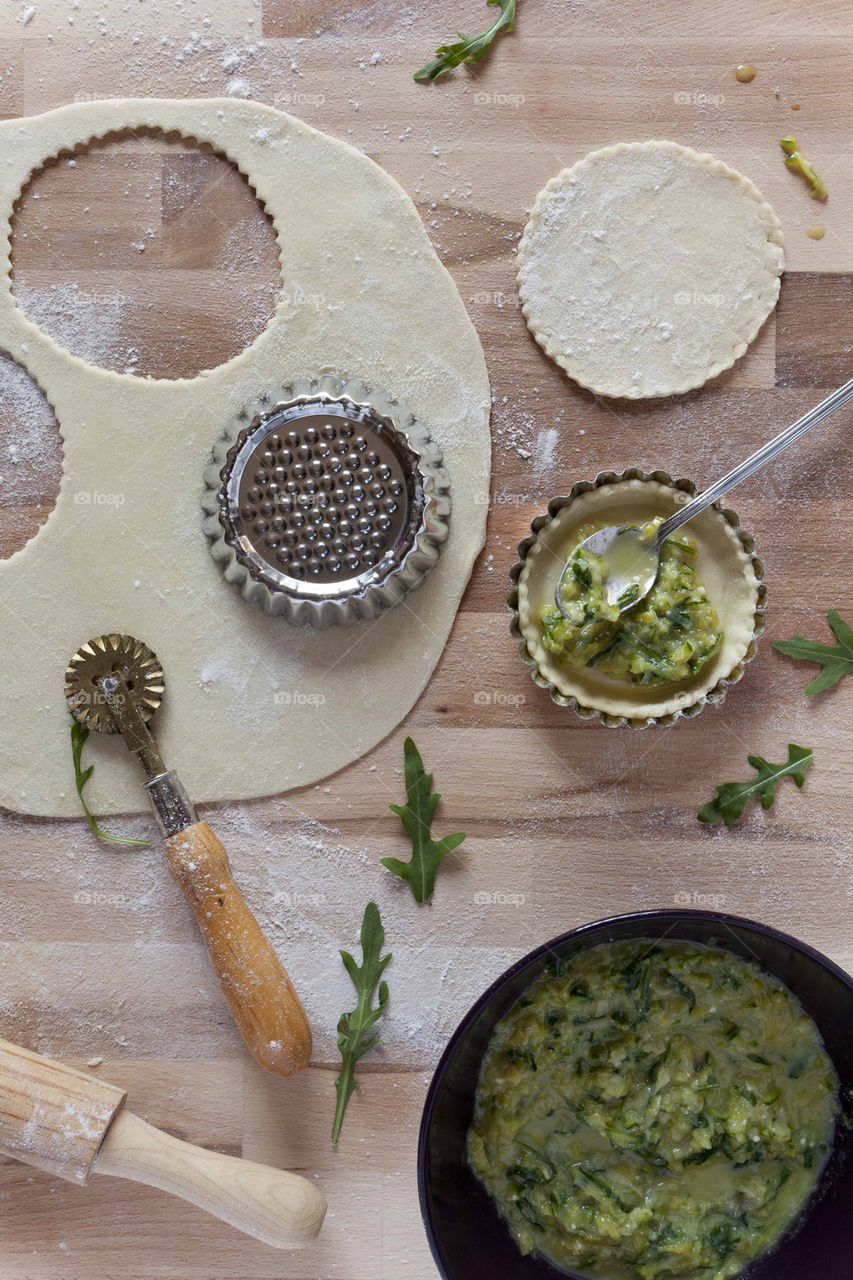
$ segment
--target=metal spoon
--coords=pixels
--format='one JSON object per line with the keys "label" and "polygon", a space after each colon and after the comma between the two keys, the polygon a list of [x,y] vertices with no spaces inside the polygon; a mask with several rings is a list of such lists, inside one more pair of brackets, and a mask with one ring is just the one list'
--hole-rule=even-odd
{"label": "metal spoon", "polygon": [[567,616],[562,588],[577,551],[581,549],[606,561],[609,570],[605,585],[607,602],[621,612],[634,607],[647,596],[654,586],[659,571],[662,546],[669,536],[791,445],[853,398],[853,378],[744,461],[669,517],[659,526],[653,539],[638,529],[612,525],[597,531],[573,549],[561,572],[555,591],[555,604]]}

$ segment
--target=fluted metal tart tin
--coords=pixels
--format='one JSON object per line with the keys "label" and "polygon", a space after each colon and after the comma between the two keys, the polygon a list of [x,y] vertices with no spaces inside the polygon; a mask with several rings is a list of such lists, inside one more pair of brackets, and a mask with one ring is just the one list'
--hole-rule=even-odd
{"label": "fluted metal tart tin", "polygon": [[446,538],[451,507],[449,485],[438,448],[410,411],[379,390],[329,373],[317,379],[301,379],[265,394],[243,409],[214,448],[212,463],[205,474],[204,523],[213,555],[245,599],[289,621],[321,628],[375,618],[418,586],[439,557],[441,544]]}
{"label": "fluted metal tart tin", "polygon": [[707,510],[718,513],[733,532],[754,573],[757,589],[750,639],[746,650],[732,668],[720,676],[712,687],[684,705],[661,714],[612,714],[595,706],[592,698],[587,702],[560,690],[529,650],[528,639],[522,630],[519,608],[519,581],[532,550],[539,541],[543,531],[566,509],[585,493],[631,480],[652,481],[693,497],[697,487],[688,479],[673,479],[666,471],[658,470],[648,473],[638,468],[629,468],[620,473],[609,471],[600,473],[591,481],[580,481],[574,484],[568,494],[552,498],[546,512],[531,522],[531,534],[518,545],[518,559],[510,571],[511,590],[507,602],[512,613],[511,632],[518,642],[519,656],[530,669],[533,682],[548,691],[556,705],[570,708],[583,720],[596,720],[607,727],[645,728],[654,725],[669,726],[682,717],[695,717],[708,705],[721,705],[729,688],[742,678],[746,666],[756,656],[758,640],[765,628],[767,590],[763,578],[763,566],[755,551],[754,538],[742,528],[737,514],[717,503]]}

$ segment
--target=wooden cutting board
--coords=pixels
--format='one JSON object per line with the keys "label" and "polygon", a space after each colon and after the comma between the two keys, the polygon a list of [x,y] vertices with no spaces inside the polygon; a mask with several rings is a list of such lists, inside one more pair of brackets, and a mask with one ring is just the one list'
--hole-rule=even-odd
{"label": "wooden cutting board", "polygon": [[[441,665],[408,722],[372,754],[319,788],[211,813],[253,909],[274,938],[315,1023],[315,1066],[289,1083],[267,1077],[247,1058],[158,849],[133,853],[96,843],[82,823],[47,823],[1,814],[0,1034],[38,1050],[87,1064],[130,1091],[139,1114],[191,1141],[315,1174],[331,1208],[316,1250],[282,1257],[154,1191],[105,1181],[87,1194],[16,1164],[0,1164],[0,1277],[4,1280],[154,1280],[434,1280],[418,1216],[414,1162],[420,1107],[438,1051],[466,1007],[514,956],[562,930],[609,913],[683,903],[714,905],[788,929],[852,967],[853,683],[813,700],[802,693],[810,674],[771,651],[770,642],[800,631],[824,639],[828,607],[853,615],[853,416],[841,414],[733,499],[766,564],[770,617],[760,657],[721,709],[665,730],[637,734],[582,724],[533,686],[507,632],[507,572],[532,517],[576,479],[634,464],[710,481],[853,372],[853,189],[848,147],[853,103],[853,20],[844,0],[717,2],[520,0],[518,28],[478,70],[419,87],[410,75],[453,30],[483,27],[491,13],[479,0],[262,0],[135,0],[69,7],[57,0],[21,1],[0,16],[0,112],[26,116],[81,97],[248,95],[288,110],[367,151],[410,191],[481,335],[494,385],[494,472],[489,537]],[[714,153],[753,179],[783,219],[788,267],[778,311],[736,369],[688,397],[649,404],[608,403],[574,387],[532,342],[515,300],[513,252],[531,203],[548,178],[595,147],[649,136],[669,138]],[[224,163],[176,145],[141,141],[65,161],[45,171],[20,203],[14,283],[29,312],[90,358],[171,377],[228,358],[261,328],[276,290],[274,246],[249,190]],[[351,1000],[336,948],[355,945],[363,905],[378,900],[394,955],[384,1047],[365,1061],[338,1151],[331,1149],[336,1016]],[[61,464],[51,414],[0,377],[0,539],[5,553],[24,541],[49,511]],[[377,862],[404,849],[388,804],[401,798],[402,739],[412,732],[443,795],[439,830],[467,830],[468,842],[448,859],[433,906],[419,910]],[[703,829],[694,816],[719,781],[748,776],[747,753],[781,759],[790,740],[813,747],[817,758],[802,792],[783,785],[775,808],[726,831]],[[777,141],[793,130],[827,182],[831,200],[819,207],[783,165]],[[737,84],[733,67],[747,61],[759,69],[752,85]],[[132,819],[113,828],[147,832],[148,820]],[[805,235],[814,221],[827,227],[823,241]]]}

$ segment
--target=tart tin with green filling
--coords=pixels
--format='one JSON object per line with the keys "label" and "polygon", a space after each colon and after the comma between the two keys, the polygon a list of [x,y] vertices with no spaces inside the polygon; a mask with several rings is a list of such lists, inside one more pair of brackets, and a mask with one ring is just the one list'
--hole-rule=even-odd
{"label": "tart tin with green filling", "polygon": [[[549,691],[556,704],[573,708],[582,719],[596,718],[608,726],[644,727],[698,714],[709,703],[719,704],[756,653],[757,640],[764,628],[766,592],[753,540],[741,527],[736,515],[716,504],[695,517],[665,554],[663,575],[649,602],[642,602],[620,620],[584,618],[577,627],[561,622],[553,597],[564,565],[587,531],[610,525],[643,526],[671,514],[696,492],[690,480],[674,480],[664,471],[647,473],[632,467],[620,474],[608,472],[575,484],[566,496],[552,499],[546,513],[532,521],[531,535],[519,545],[519,559],[511,571],[512,634],[518,639],[521,659],[530,667],[533,681]],[[575,602],[595,608],[595,567],[588,563],[591,592],[585,601],[582,581]],[[594,644],[612,623],[612,645]],[[686,589],[691,567],[703,590]],[[676,607],[693,600],[686,610]]]}
{"label": "tart tin with green filling", "polygon": [[[650,594],[633,608],[620,612],[620,607],[609,603],[606,590],[610,568],[606,558],[591,553],[582,543],[602,526],[591,524],[578,530],[579,543],[569,559],[570,570],[560,587],[561,609],[553,602],[542,611],[543,647],[561,662],[578,670],[593,667],[636,684],[673,684],[696,676],[723,640],[719,618],[700,578],[695,541],[682,532],[666,540],[661,550],[659,573]],[[652,542],[663,517],[658,517],[644,526],[644,534]]]}
{"label": "tart tin with green filling", "polygon": [[775,1244],[810,1197],[831,1148],[838,1105],[838,1080],[815,1025],[789,990],[755,963],[695,942],[638,939],[596,946],[553,965],[525,991],[496,1027],[484,1057],[468,1144],[470,1164],[494,1200],[523,1253],[535,1251],[575,1273],[610,1280],[728,1280]]}

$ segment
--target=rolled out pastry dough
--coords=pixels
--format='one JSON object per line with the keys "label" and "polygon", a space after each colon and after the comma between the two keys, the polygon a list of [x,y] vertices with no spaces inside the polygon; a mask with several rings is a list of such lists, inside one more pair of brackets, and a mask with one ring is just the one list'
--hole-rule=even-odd
{"label": "rolled out pastry dough", "polygon": [[[56,412],[64,440],[64,477],[56,509],[28,546],[0,565],[0,638],[7,670],[0,730],[0,804],[25,813],[78,815],[62,679],[69,656],[86,640],[110,629],[134,634],[154,648],[166,671],[166,697],[152,724],[164,755],[196,801],[248,798],[308,784],[350,763],[396,727],[422,691],[443,649],[484,534],[489,482],[489,385],[482,349],[451,278],[438,260],[412,202],[394,180],[365,155],[285,114],[257,103],[210,99],[201,101],[132,100],[76,104],[35,118],[0,122],[0,215],[6,222],[6,269],[0,295],[0,345],[35,379]],[[285,289],[273,320],[253,345],[234,359],[191,380],[153,381],[94,368],[64,351],[26,319],[11,291],[7,248],[13,204],[30,174],[53,155],[119,129],[154,127],[208,143],[239,166],[275,221]],[[442,449],[454,500],[450,537],[423,587],[376,622],[319,633],[266,616],[235,594],[212,559],[202,528],[203,475],[213,443],[240,408],[264,390],[329,370],[376,386],[409,405]],[[142,774],[119,739],[92,734],[86,760],[98,762],[86,795],[99,814],[144,808]],[[321,300],[317,306],[298,305],[304,295]]]}

